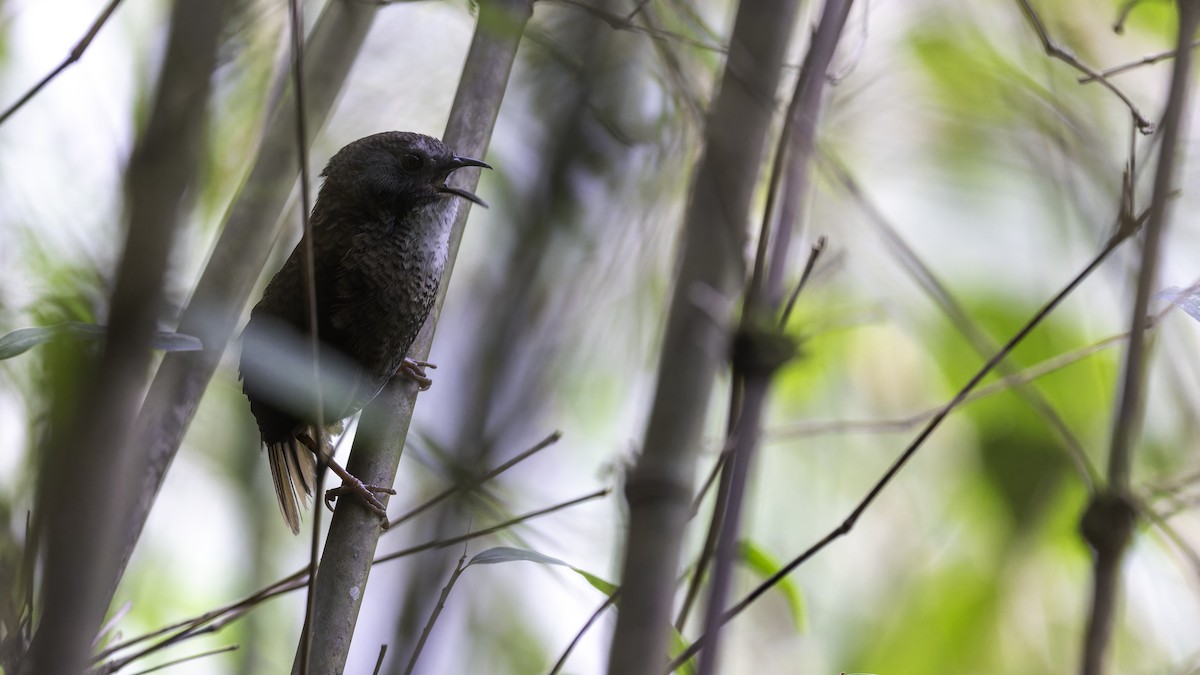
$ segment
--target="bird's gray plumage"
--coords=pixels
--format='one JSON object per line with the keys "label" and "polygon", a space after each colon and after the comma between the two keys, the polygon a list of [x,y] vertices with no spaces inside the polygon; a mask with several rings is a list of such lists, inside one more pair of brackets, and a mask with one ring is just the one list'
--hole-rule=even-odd
{"label": "bird's gray plumage", "polygon": [[[458,167],[487,165],[455,155],[439,140],[416,133],[386,132],[362,138],[342,148],[323,171],[324,182],[311,215],[324,422],[332,425],[363,407],[396,375],[434,302],[447,254],[449,232],[461,197],[481,203],[474,195],[445,185],[445,178]],[[305,274],[305,241],[301,241],[267,286],[244,331],[240,369],[244,389],[268,451],[273,479],[284,517],[294,532],[299,529],[300,502],[314,490],[315,458],[302,441],[316,437],[310,426],[316,422]]]}

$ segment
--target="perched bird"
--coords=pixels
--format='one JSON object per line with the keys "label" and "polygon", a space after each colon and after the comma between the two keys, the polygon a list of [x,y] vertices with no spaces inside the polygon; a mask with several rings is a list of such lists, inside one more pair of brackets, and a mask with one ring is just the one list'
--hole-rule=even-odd
{"label": "perched bird", "polygon": [[[423,367],[431,364],[409,360],[406,355],[433,305],[447,255],[449,234],[460,198],[487,206],[471,192],[446,185],[448,175],[464,167],[492,168],[483,161],[454,155],[440,140],[416,133],[384,132],[353,141],[334,155],[321,175],[325,178],[311,215],[322,410],[324,423],[332,426],[372,401],[392,377],[401,372],[428,387]],[[244,331],[240,367],[243,386],[267,452],[275,490],[286,523],[297,534],[301,507],[315,488],[317,399],[314,383],[305,270],[305,241],[301,241],[267,286]],[[338,494],[354,493],[381,516],[387,516],[373,492],[392,492],[387,487],[365,486],[333,461],[330,466],[345,482]]]}

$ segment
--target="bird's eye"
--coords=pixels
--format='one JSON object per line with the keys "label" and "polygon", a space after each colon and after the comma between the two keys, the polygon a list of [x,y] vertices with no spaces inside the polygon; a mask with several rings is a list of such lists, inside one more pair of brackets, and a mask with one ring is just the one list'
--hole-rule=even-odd
{"label": "bird's eye", "polygon": [[409,153],[404,155],[401,159],[401,166],[407,171],[414,172],[420,170],[424,164],[424,160],[418,155]]}

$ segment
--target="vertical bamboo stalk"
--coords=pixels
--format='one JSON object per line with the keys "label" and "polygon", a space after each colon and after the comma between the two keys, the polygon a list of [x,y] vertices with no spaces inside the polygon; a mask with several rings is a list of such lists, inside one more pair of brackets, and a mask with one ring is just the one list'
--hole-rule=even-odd
{"label": "vertical bamboo stalk", "polygon": [[1141,262],[1130,322],[1129,342],[1125,352],[1108,462],[1108,486],[1093,497],[1082,519],[1081,530],[1094,554],[1091,606],[1084,635],[1081,668],[1082,675],[1103,675],[1119,598],[1121,562],[1133,534],[1136,518],[1130,478],[1133,451],[1142,421],[1146,382],[1148,309],[1151,295],[1159,283],[1158,270],[1176,177],[1176,158],[1183,140],[1192,64],[1192,42],[1200,22],[1200,0],[1178,0],[1179,30],[1167,104],[1160,124],[1161,140],[1148,218],[1145,227]]}
{"label": "vertical bamboo stalk", "polygon": [[699,675],[718,673],[720,634],[736,556],[749,475],[760,438],[762,421],[775,372],[795,354],[789,340],[763,328],[776,325],[784,299],[782,284],[792,229],[800,227],[802,213],[810,198],[811,186],[809,178],[817,128],[825,110],[827,74],[850,12],[853,0],[827,0],[798,76],[775,162],[779,197],[778,214],[768,213],[763,222],[769,225],[775,215],[774,228],[764,227],[758,249],[758,259],[746,294],[734,361],[734,385],[743,399],[731,438],[731,460],[723,466],[722,485],[728,486],[723,513],[714,514],[713,527],[719,528],[705,621],[705,649],[700,662]]}
{"label": "vertical bamboo stalk", "polygon": [[745,0],[739,7],[723,78],[708,120],[704,155],[694,182],[684,225],[682,259],[671,302],[660,364],[657,388],[640,455],[625,484],[631,519],[621,577],[622,602],[610,653],[610,675],[658,675],[664,667],[683,531],[688,520],[700,435],[716,373],[727,361],[733,302],[744,286],[745,266],[743,256],[751,197],[759,177],[766,137],[774,112],[782,61],[796,21],[798,0]]}
{"label": "vertical bamboo stalk", "polygon": [[55,430],[39,483],[39,508],[47,529],[42,595],[44,610],[32,648],[31,673],[79,673],[86,669],[93,642],[108,606],[120,558],[119,535],[131,501],[126,487],[141,469],[132,431],[151,362],[151,340],[161,308],[170,250],[187,205],[187,191],[197,172],[219,36],[231,5],[230,1],[176,0],[172,10],[167,48],[149,119],[133,151],[125,177],[127,234],[117,273],[103,354],[94,370],[83,375],[82,393],[70,424]]}
{"label": "vertical bamboo stalk", "polygon": [[[352,503],[349,508],[338,508],[334,514],[318,572],[309,669],[313,674],[340,673],[345,667],[373,556],[381,531],[378,516]],[[464,67],[443,140],[458,154],[480,157],[485,156],[524,27],[532,11],[532,0],[492,0],[481,3],[476,30]],[[393,484],[418,393],[414,382],[398,377],[365,409],[347,468],[366,483],[384,485]],[[411,358],[427,358],[470,208],[464,201],[460,206],[452,231],[446,268],[433,309],[410,351]],[[452,174],[450,181],[456,186],[471,190],[479,178],[475,171]],[[292,672],[298,673],[301,658],[298,653]]]}

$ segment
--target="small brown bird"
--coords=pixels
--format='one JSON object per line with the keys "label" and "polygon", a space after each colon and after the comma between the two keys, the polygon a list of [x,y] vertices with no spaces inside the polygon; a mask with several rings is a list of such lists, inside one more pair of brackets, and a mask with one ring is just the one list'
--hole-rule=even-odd
{"label": "small brown bird", "polygon": [[[353,141],[335,154],[321,175],[325,178],[311,217],[323,421],[332,426],[362,408],[399,372],[428,387],[422,364],[406,357],[434,302],[447,254],[449,233],[461,198],[487,206],[472,193],[446,185],[448,175],[464,167],[492,168],[481,160],[456,156],[440,140],[416,133],[384,132]],[[298,534],[301,505],[315,490],[316,389],[314,385],[305,273],[305,241],[301,241],[267,286],[244,331],[240,370],[244,389],[268,455],[275,490],[286,523]],[[392,492],[389,488],[364,485],[334,462],[329,465],[346,483],[335,494],[353,493],[386,519],[386,513],[373,492]]]}

